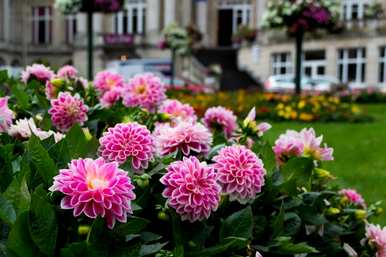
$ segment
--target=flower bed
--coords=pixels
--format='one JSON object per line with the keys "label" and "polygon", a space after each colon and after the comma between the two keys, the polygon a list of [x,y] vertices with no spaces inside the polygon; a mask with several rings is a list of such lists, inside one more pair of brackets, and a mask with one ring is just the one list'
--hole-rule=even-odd
{"label": "flower bed", "polygon": [[322,166],[325,161],[333,161],[333,149],[327,146],[312,128],[299,131],[288,130],[271,145],[263,136],[271,129],[269,123],[256,123],[256,110],[252,109],[245,118],[238,117],[230,110],[220,106],[207,109],[201,121],[190,105],[166,98],[165,89],[159,78],[149,74],[137,75],[126,84],[119,75],[107,72],[99,73],[91,84],[78,77],[76,69],[68,66],[55,73],[45,66],[32,66],[23,73],[23,83],[7,78],[3,71],[0,75],[0,131],[0,201],[1,251],[4,256],[153,256],[161,257],[205,256],[333,256],[386,256],[386,229],[369,223],[372,217],[381,211],[377,204],[368,203],[354,189],[343,189],[330,185],[333,175]]}
{"label": "flower bed", "polygon": [[300,97],[288,94],[262,93],[254,91],[239,90],[232,92],[220,92],[213,94],[193,94],[175,91],[170,92],[170,95],[186,102],[192,105],[199,115],[203,115],[206,109],[212,106],[223,105],[235,111],[237,115],[246,115],[251,108],[255,106],[258,119],[283,120],[288,120],[308,122],[317,121],[341,121],[358,122],[371,120],[371,117],[362,112],[360,108],[350,102],[343,102],[338,96],[320,95],[303,95]]}

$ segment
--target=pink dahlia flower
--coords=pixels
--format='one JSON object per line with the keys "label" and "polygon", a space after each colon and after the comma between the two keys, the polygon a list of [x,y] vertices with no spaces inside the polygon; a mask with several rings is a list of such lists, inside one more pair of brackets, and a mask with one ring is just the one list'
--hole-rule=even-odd
{"label": "pink dahlia flower", "polygon": [[130,80],[123,93],[123,102],[125,106],[132,107],[141,107],[146,109],[150,111],[154,111],[161,103],[166,97],[165,92],[165,88],[160,78],[150,73],[144,73],[146,74],[136,75]]}
{"label": "pink dahlia flower", "polygon": [[216,129],[216,128],[220,128],[224,133],[227,138],[230,138],[237,127],[237,118],[233,113],[232,111],[220,106],[216,107],[213,107],[208,109],[205,114],[203,120],[205,125],[209,128]]}
{"label": "pink dahlia flower", "polygon": [[14,113],[13,112],[8,106],[8,97],[0,97],[0,133],[3,132],[7,132],[12,123],[12,121],[15,117]]}
{"label": "pink dahlia flower", "polygon": [[94,80],[94,84],[97,91],[102,95],[107,92],[112,90],[121,89],[123,88],[124,84],[123,77],[119,74],[108,71],[102,71],[98,73],[97,73]]}
{"label": "pink dahlia flower", "polygon": [[22,82],[27,83],[30,79],[35,79],[44,83],[46,83],[46,81],[51,80],[54,76],[55,75],[53,71],[49,68],[41,64],[34,64],[31,66],[27,66],[25,70],[22,73],[21,78]]}
{"label": "pink dahlia flower", "polygon": [[51,120],[54,126],[60,131],[65,132],[69,130],[73,125],[78,124],[83,125],[85,121],[89,118],[87,117],[88,107],[84,104],[82,99],[77,96],[73,96],[67,92],[60,92],[57,99],[51,100],[51,107],[48,112],[51,116]]}
{"label": "pink dahlia flower", "polygon": [[364,199],[363,198],[356,190],[352,189],[344,189],[340,190],[339,194],[348,199],[351,203],[359,205],[364,205],[365,203]]}
{"label": "pink dahlia flower", "polygon": [[102,106],[108,108],[110,107],[120,100],[121,96],[121,92],[118,90],[112,90],[105,92],[99,99]]}
{"label": "pink dahlia flower", "polygon": [[222,192],[229,195],[231,201],[237,200],[241,203],[245,203],[255,198],[257,193],[261,192],[261,189],[265,182],[264,177],[266,173],[263,163],[252,151],[241,145],[235,145],[222,148],[218,154],[218,155],[213,158],[214,163],[213,166],[217,173],[218,180],[222,188]]}
{"label": "pink dahlia flower", "polygon": [[192,156],[181,161],[177,161],[169,165],[167,169],[167,173],[159,180],[166,186],[162,194],[167,200],[168,205],[175,210],[181,216],[182,220],[187,220],[191,222],[200,221],[208,218],[213,210],[215,212],[219,204],[221,187],[216,180],[216,174],[213,168],[199,161],[196,157]]}
{"label": "pink dahlia flower", "polygon": [[108,129],[99,140],[100,144],[99,152],[100,156],[109,161],[116,161],[121,164],[131,158],[132,165],[135,170],[146,169],[148,166],[148,162],[153,158],[154,148],[151,132],[144,126],[136,123],[130,123],[126,124],[118,124],[114,127]]}
{"label": "pink dahlia flower", "polygon": [[197,119],[195,112],[192,106],[188,104],[184,104],[177,100],[172,99],[174,100],[165,100],[161,105],[159,109],[160,112],[169,114],[170,115],[172,119],[178,119],[187,121],[191,121],[195,122]]}
{"label": "pink dahlia flower", "polygon": [[273,148],[276,158],[277,163],[280,165],[287,161],[290,157],[310,157],[318,161],[323,161],[333,160],[333,149],[326,146],[322,147],[320,146],[324,137],[316,137],[314,129],[310,128],[311,129],[304,129],[299,132],[292,130],[288,130],[277,139]]}
{"label": "pink dahlia flower", "polygon": [[74,67],[70,65],[66,65],[64,66],[58,70],[57,75],[57,77],[67,79],[75,79],[77,77],[78,73],[77,69]]}
{"label": "pink dahlia flower", "polygon": [[116,220],[123,223],[127,221],[127,216],[132,213],[131,202],[136,197],[133,191],[134,187],[126,172],[118,168],[117,162],[106,162],[101,158],[95,160],[87,158],[87,159],[72,160],[67,169],[61,169],[58,175],[54,177],[54,182],[49,191],[61,191],[65,195],[61,202],[61,209],[73,209],[73,214],[76,218],[83,213],[88,217],[94,219],[99,216],[105,218],[107,224],[110,229],[114,227]]}
{"label": "pink dahlia flower", "polygon": [[100,96],[100,101],[103,107],[111,107],[115,103],[120,100],[122,92],[124,85],[123,77],[119,74],[108,71],[104,71],[97,73],[94,82],[95,87],[98,92]]}
{"label": "pink dahlia flower", "polygon": [[186,156],[190,156],[191,152],[207,154],[209,152],[212,141],[212,136],[209,130],[205,126],[200,123],[196,123],[186,122],[181,121],[174,126],[168,124],[164,124],[156,128],[154,133],[156,150],[160,156],[164,156],[175,152],[179,150]]}
{"label": "pink dahlia flower", "polygon": [[370,224],[366,226],[366,236],[370,244],[376,248],[377,252],[375,257],[386,257],[386,227],[382,228],[378,225],[377,225]]}

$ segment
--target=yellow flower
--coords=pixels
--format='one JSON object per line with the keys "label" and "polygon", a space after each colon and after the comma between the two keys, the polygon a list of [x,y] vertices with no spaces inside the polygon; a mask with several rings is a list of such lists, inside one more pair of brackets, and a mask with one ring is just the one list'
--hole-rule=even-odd
{"label": "yellow flower", "polygon": [[303,121],[312,121],[314,117],[312,114],[306,113],[302,113],[299,115],[299,119]]}
{"label": "yellow flower", "polygon": [[351,109],[352,113],[356,114],[360,113],[360,108],[358,106],[354,105],[351,107]]}
{"label": "yellow flower", "polygon": [[306,102],[304,100],[300,100],[302,101],[299,101],[298,106],[299,109],[303,109],[306,105]]}

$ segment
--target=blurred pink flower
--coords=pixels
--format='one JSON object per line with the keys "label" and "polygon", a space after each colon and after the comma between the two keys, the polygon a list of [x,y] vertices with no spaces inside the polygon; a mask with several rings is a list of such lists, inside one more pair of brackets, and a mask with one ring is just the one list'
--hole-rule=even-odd
{"label": "blurred pink flower", "polygon": [[196,123],[186,122],[181,121],[175,125],[177,126],[172,126],[168,124],[164,124],[157,127],[154,132],[156,151],[160,156],[164,156],[175,152],[179,150],[186,156],[190,155],[192,152],[205,154],[209,152],[212,141],[212,136],[209,130],[205,126],[200,123]]}
{"label": "blurred pink flower", "polygon": [[108,91],[113,90],[119,88],[123,88],[124,84],[122,75],[113,72],[107,71],[102,71],[97,73],[93,82],[96,89],[101,95]]}
{"label": "blurred pink flower", "polygon": [[64,66],[58,70],[57,75],[57,77],[65,79],[75,79],[77,77],[78,73],[77,69],[74,67],[70,65],[66,65]]}
{"label": "blurred pink flower", "polygon": [[162,102],[166,97],[165,92],[165,88],[160,78],[150,73],[145,73],[133,77],[126,86],[123,92],[123,105],[130,107],[139,107],[147,109],[149,111],[154,111]]}
{"label": "blurred pink flower", "polygon": [[377,250],[376,256],[374,257],[386,257],[386,227],[382,228],[378,225],[377,225],[370,224],[366,226],[366,236],[370,244],[370,245],[374,246]]}
{"label": "blurred pink flower", "polygon": [[257,125],[258,135],[260,137],[262,137],[264,134],[266,132],[272,128],[272,125],[266,122],[263,122]]}
{"label": "blurred pink flower", "polygon": [[237,118],[233,113],[232,111],[220,106],[216,107],[212,107],[208,109],[205,113],[203,120],[205,125],[209,128],[213,129],[220,128],[224,133],[227,138],[230,138],[237,127]]}
{"label": "blurred pink flower", "polygon": [[94,219],[99,216],[105,218],[107,224],[110,229],[114,227],[116,220],[126,223],[128,214],[132,213],[131,201],[136,197],[133,191],[134,187],[131,183],[131,181],[126,172],[118,168],[117,162],[106,162],[101,158],[95,160],[87,158],[85,159],[72,160],[67,169],[61,169],[56,177],[55,175],[53,185],[48,189],[51,191],[60,191],[65,195],[61,201],[61,209],[73,209],[73,214],[76,218],[83,213],[88,217]]}
{"label": "blurred pink flower", "polygon": [[263,163],[252,151],[241,145],[235,145],[222,148],[219,152],[218,155],[213,158],[214,163],[213,166],[217,173],[218,181],[222,188],[222,192],[230,196],[230,201],[236,200],[243,204],[254,199],[261,190],[265,182],[264,177],[266,173]]}
{"label": "blurred pink flower", "polygon": [[347,198],[351,203],[359,205],[364,205],[365,203],[364,199],[363,198],[356,190],[352,189],[343,189],[339,191],[339,194]]}
{"label": "blurred pink flower", "polygon": [[0,133],[3,132],[7,132],[12,123],[12,121],[15,117],[14,113],[13,112],[8,106],[8,97],[0,97]]}
{"label": "blurred pink flower", "polygon": [[299,132],[292,130],[288,130],[277,139],[273,148],[276,158],[277,164],[280,165],[282,164],[292,157],[308,157],[312,158],[317,161],[324,161],[333,160],[333,149],[326,146],[322,147],[320,146],[324,137],[316,137],[314,129],[310,128],[311,129],[304,129]]}
{"label": "blurred pink flower", "polygon": [[34,64],[31,66],[27,66],[25,70],[22,73],[21,78],[22,82],[26,83],[30,81],[31,79],[35,79],[43,83],[45,83],[53,78],[55,74],[54,73],[51,69],[41,64]]}
{"label": "blurred pink flower", "polygon": [[160,180],[162,184],[166,186],[162,194],[167,200],[167,204],[172,208],[180,215],[182,220],[187,220],[191,222],[200,221],[208,218],[213,210],[215,212],[219,204],[221,187],[216,181],[216,174],[213,168],[209,166],[205,163],[201,163],[196,157],[192,156],[181,161],[174,162],[167,167],[167,172]]}
{"label": "blurred pink flower", "polygon": [[121,97],[121,92],[117,90],[111,90],[106,92],[99,98],[100,102],[103,107],[108,108],[115,104]]}
{"label": "blurred pink flower", "polygon": [[121,164],[130,159],[133,167],[136,170],[145,169],[148,167],[148,163],[153,157],[154,147],[151,133],[145,126],[135,123],[122,124],[118,124],[113,127],[108,129],[99,140],[100,144],[99,152],[100,156],[109,161],[116,161]]}
{"label": "blurred pink flower", "polygon": [[83,100],[78,96],[73,96],[67,92],[60,92],[57,99],[51,100],[51,108],[47,111],[51,116],[51,120],[54,126],[59,130],[65,132],[69,130],[73,125],[78,124],[83,125],[85,121],[89,118],[87,117],[88,107],[84,105]]}
{"label": "blurred pink flower", "polygon": [[100,101],[103,107],[111,107],[115,103],[120,100],[124,86],[123,77],[119,74],[113,72],[107,71],[102,71],[97,73],[94,81],[94,85],[96,89],[99,94]]}
{"label": "blurred pink flower", "polygon": [[169,114],[170,115],[172,119],[179,119],[187,121],[193,121],[193,122],[197,120],[197,115],[196,117],[195,112],[192,106],[188,104],[184,104],[177,100],[171,100],[169,99],[164,101],[161,105],[159,109],[160,112]]}

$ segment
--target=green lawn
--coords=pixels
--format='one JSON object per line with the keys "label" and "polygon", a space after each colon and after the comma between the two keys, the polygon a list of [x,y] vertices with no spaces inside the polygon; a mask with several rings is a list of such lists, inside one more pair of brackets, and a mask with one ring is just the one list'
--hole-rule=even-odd
{"label": "green lawn", "polygon": [[376,105],[364,105],[363,107],[376,118],[375,122],[355,124],[349,123],[311,123],[313,124],[288,122],[272,123],[273,127],[267,135],[271,142],[276,139],[278,135],[282,133],[287,129],[294,129],[298,130],[304,127],[312,127],[316,130],[317,134],[323,134],[326,142],[335,149],[334,153],[335,161],[325,163],[324,167],[338,177],[338,183],[346,187],[352,187],[357,189],[365,197],[368,202],[374,202],[379,200],[383,200],[383,207],[385,211],[376,221],[386,226],[386,104],[380,104]]}

